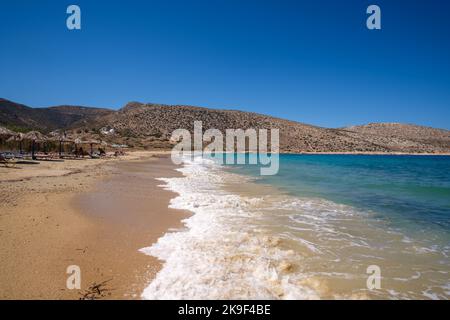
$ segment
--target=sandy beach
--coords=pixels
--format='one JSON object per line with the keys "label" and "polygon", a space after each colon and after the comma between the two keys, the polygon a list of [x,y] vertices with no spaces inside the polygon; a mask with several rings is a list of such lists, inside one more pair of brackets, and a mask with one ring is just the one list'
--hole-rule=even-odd
{"label": "sandy beach", "polygon": [[[139,299],[142,291],[161,267],[157,259],[139,252],[139,249],[150,245],[169,229],[181,227],[180,220],[189,213],[167,208],[173,194],[157,186],[161,183],[154,178],[178,175],[167,154],[152,152],[133,152],[118,159],[68,160],[61,162],[43,162],[33,165],[19,165],[15,168],[0,167],[0,299],[78,299],[82,298],[121,299]],[[69,275],[65,272],[69,265],[78,265],[81,270],[81,289],[68,290],[65,283]]]}

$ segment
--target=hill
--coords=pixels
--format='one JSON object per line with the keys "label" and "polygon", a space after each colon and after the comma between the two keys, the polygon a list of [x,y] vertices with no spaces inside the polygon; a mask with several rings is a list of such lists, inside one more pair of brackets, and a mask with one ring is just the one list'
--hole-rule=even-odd
{"label": "hill", "polygon": [[78,106],[58,106],[47,108],[33,108],[4,99],[0,99],[0,125],[8,128],[12,130],[24,132],[33,130],[37,130],[46,133],[56,129],[65,128],[71,128],[83,126],[98,116],[103,116],[115,112],[107,109],[94,108]]}
{"label": "hill", "polygon": [[359,137],[366,139],[378,144],[383,145],[394,151],[411,152],[421,151],[424,152],[448,152],[450,144],[450,131],[446,130],[423,126],[409,124],[393,123],[372,123],[365,125],[348,127],[343,129],[348,132],[354,133]]}
{"label": "hill", "polygon": [[168,148],[172,146],[170,139],[172,132],[176,129],[183,128],[193,131],[193,121],[202,121],[204,130],[214,128],[223,132],[227,129],[247,128],[263,129],[278,128],[280,132],[280,151],[285,152],[371,152],[440,153],[450,153],[450,131],[408,124],[380,123],[342,128],[325,128],[255,113],[232,110],[225,110],[179,105],[146,104],[131,102],[118,111],[75,106],[61,106],[36,109],[0,99],[0,124],[10,129],[16,127],[41,130],[47,132],[58,129],[72,131],[74,135],[88,134],[110,142],[125,144],[135,147],[152,148]]}

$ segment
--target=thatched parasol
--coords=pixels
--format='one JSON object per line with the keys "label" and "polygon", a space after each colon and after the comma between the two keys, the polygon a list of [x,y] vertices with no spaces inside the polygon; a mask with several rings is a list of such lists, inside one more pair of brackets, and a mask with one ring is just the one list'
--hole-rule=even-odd
{"label": "thatched parasol", "polygon": [[19,153],[22,154],[23,150],[23,142],[25,134],[23,133],[15,133],[15,134],[7,139],[7,142],[19,142]]}
{"label": "thatched parasol", "polygon": [[60,141],[63,142],[72,142],[72,140],[69,140],[65,138],[65,137],[61,135],[62,136],[53,136],[48,138],[47,140],[49,141],[60,142]]}
{"label": "thatched parasol", "polygon": [[93,145],[96,144],[100,144],[100,141],[93,139],[85,141],[82,142],[82,143],[91,145],[90,146],[90,153],[92,156],[93,152]]}
{"label": "thatched parasol", "polygon": [[0,145],[2,145],[4,141],[7,141],[7,139],[15,135],[16,134],[12,131],[4,127],[1,127],[0,125]]}
{"label": "thatched parasol", "polygon": [[26,133],[23,138],[24,140],[28,140],[36,142],[44,142],[49,139],[43,134],[38,131],[31,131],[27,133]]}
{"label": "thatched parasol", "polygon": [[68,139],[66,135],[67,134],[55,133],[51,133],[52,136],[48,138],[48,141],[53,141],[58,143],[59,145],[59,156],[61,159],[62,155],[63,149],[63,144],[68,143],[73,143],[73,140]]}
{"label": "thatched parasol", "polygon": [[24,139],[24,135],[26,134],[22,133],[15,133],[14,135],[9,137],[7,141],[23,141]]}
{"label": "thatched parasol", "polygon": [[16,133],[4,127],[0,126],[0,136],[8,138],[12,136],[16,135]]}
{"label": "thatched parasol", "polygon": [[36,142],[40,143],[41,142],[45,142],[47,139],[47,137],[41,133],[37,131],[30,131],[24,135],[23,140],[30,140],[32,143],[32,159],[34,160],[36,159],[35,154],[35,144]]}
{"label": "thatched parasol", "polygon": [[[73,142],[75,145],[75,153],[78,158],[78,145],[83,143],[83,140],[82,142],[81,138],[78,137],[74,139]],[[83,154],[80,155],[83,156]]]}

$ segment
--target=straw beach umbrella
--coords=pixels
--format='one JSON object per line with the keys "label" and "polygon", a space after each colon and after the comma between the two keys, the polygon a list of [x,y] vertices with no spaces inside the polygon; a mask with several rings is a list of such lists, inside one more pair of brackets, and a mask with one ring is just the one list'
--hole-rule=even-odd
{"label": "straw beach umbrella", "polygon": [[75,146],[75,154],[78,158],[78,144],[81,144],[82,142],[83,141],[79,138],[75,138],[73,141],[73,142]]}
{"label": "straw beach umbrella", "polygon": [[0,126],[0,145],[2,144],[4,140],[7,141],[7,139],[15,135],[16,134],[12,131],[6,128]]}
{"label": "straw beach umbrella", "polygon": [[4,127],[0,126],[0,136],[3,137],[8,138],[15,135],[16,133]]}
{"label": "straw beach umbrella", "polygon": [[23,133],[16,133],[16,134],[10,137],[7,141],[8,142],[18,142],[19,144],[19,154],[22,154],[23,152],[23,142],[25,134]]}
{"label": "straw beach umbrella", "polygon": [[92,140],[86,141],[83,142],[90,145],[90,153],[92,157],[93,154],[93,145],[96,144],[96,145],[100,144],[100,141],[94,139],[90,139]]}
{"label": "straw beach umbrella", "polygon": [[35,154],[36,143],[46,142],[45,141],[47,140],[47,137],[38,131],[31,131],[27,133],[26,133],[23,138],[24,140],[28,140],[32,142],[31,149],[32,147],[32,159],[34,160],[36,159]]}
{"label": "straw beach umbrella", "polygon": [[43,142],[47,140],[48,139],[45,135],[38,131],[30,131],[24,135],[24,139],[33,141],[38,142]]}
{"label": "straw beach umbrella", "polygon": [[49,141],[53,141],[57,143],[58,143],[58,153],[60,158],[62,158],[63,146],[66,142],[67,143],[73,142],[69,139],[67,139],[67,135],[65,133],[63,134],[53,134],[52,137],[48,138]]}

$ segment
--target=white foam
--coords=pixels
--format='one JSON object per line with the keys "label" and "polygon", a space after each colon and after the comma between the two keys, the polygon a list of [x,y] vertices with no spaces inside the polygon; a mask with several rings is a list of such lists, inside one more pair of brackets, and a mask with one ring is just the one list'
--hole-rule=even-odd
{"label": "white foam", "polygon": [[[383,221],[374,221],[369,213],[323,199],[295,197],[278,192],[263,194],[248,192],[240,194],[225,190],[223,186],[243,184],[255,180],[225,170],[213,161],[197,157],[193,160],[186,158],[180,171],[184,177],[161,179],[163,188],[176,192],[178,196],[171,200],[170,207],[192,211],[193,215],[184,220],[185,228],[167,233],[151,246],[140,250],[145,253],[161,259],[164,263],[162,269],[141,295],[146,299],[288,299],[355,298],[351,292],[335,294],[327,288],[327,281],[333,279],[354,281],[357,285],[365,284],[366,267],[374,262],[408,271],[413,270],[412,266],[405,265],[403,261],[411,261],[411,257],[441,253],[444,271],[448,269],[447,248],[430,245],[389,228]],[[390,280],[385,272],[384,284],[395,286],[379,293],[380,297],[393,299],[423,296],[430,298],[448,298],[449,288],[438,287],[446,275],[435,276],[442,270],[433,271],[437,286],[423,287],[428,278],[424,277],[423,267],[419,264],[417,273],[409,277],[394,275]],[[365,291],[365,287],[355,287],[352,292]],[[414,289],[413,293],[404,289],[407,285]]]}
{"label": "white foam", "polygon": [[144,253],[155,256],[164,261],[163,267],[156,277],[144,291],[142,297],[146,299],[309,299],[317,299],[318,295],[313,289],[298,284],[300,277],[292,278],[291,265],[298,258],[293,251],[283,250],[278,246],[280,240],[256,229],[248,222],[258,218],[258,213],[247,209],[260,200],[222,191],[220,185],[228,178],[233,178],[233,174],[218,170],[214,162],[197,158],[193,161],[186,159],[183,168],[179,169],[185,177],[161,179],[167,183],[164,187],[180,194],[171,201],[170,207],[190,210],[195,214],[184,220],[187,229],[166,234],[150,247],[141,249]]}

